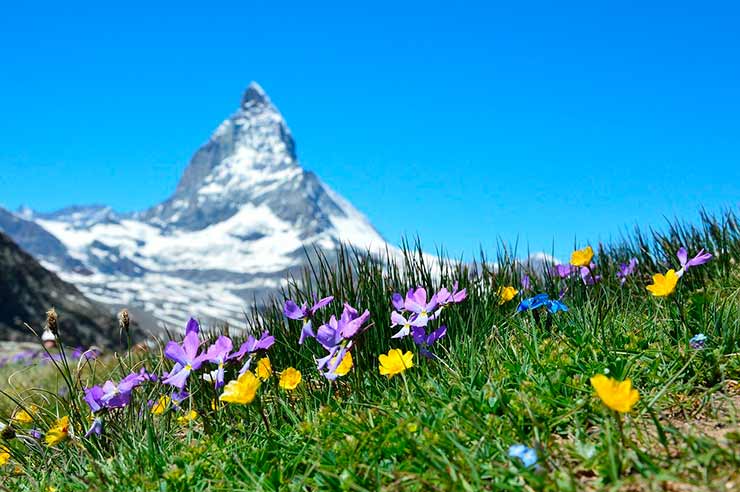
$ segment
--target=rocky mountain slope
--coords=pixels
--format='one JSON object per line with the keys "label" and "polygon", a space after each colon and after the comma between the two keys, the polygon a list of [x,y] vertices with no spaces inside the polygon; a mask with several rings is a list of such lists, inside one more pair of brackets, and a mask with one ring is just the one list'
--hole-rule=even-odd
{"label": "rocky mountain slope", "polygon": [[0,340],[29,340],[40,341],[23,324],[27,323],[40,334],[45,322],[45,313],[50,307],[54,307],[58,314],[60,336],[66,345],[96,345],[103,346],[116,344],[119,340],[117,323],[114,315],[105,308],[89,300],[74,286],[61,280],[56,274],[45,269],[32,257],[15,244],[7,235],[0,233],[0,313]]}

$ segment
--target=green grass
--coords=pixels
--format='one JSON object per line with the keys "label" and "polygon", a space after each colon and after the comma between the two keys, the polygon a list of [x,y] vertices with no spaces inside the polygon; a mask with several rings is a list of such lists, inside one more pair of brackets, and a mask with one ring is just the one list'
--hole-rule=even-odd
{"label": "green grass", "polygon": [[[434,269],[417,248],[406,248],[403,261],[390,263],[355,252],[344,251],[332,261],[316,253],[311,267],[268,307],[248,317],[248,328],[256,334],[267,328],[278,340],[268,353],[276,372],[293,365],[303,373],[303,382],[293,394],[278,388],[277,376],[264,383],[252,405],[210,408],[217,394],[211,386],[192,377],[187,407],[196,409],[201,416],[189,425],[178,424],[176,411],[153,417],[145,404],[162,393],[162,385],[148,384],[136,389],[131,407],[105,415],[105,433],[99,438],[83,439],[88,422],[80,388],[109,377],[118,378],[141,365],[158,374],[172,366],[157,350],[144,355],[103,358],[79,374],[74,366],[63,376],[51,367],[26,369],[10,366],[0,369],[0,382],[13,375],[0,400],[4,423],[17,405],[32,400],[42,407],[33,425],[45,431],[57,416],[70,415],[76,436],[52,448],[26,438],[30,426],[15,425],[18,437],[3,442],[11,450],[12,461],[1,470],[0,490],[159,490],[164,491],[277,490],[723,490],[726,482],[740,483],[740,384],[740,229],[732,212],[715,218],[705,214],[699,226],[672,225],[667,233],[640,234],[614,245],[594,245],[601,283],[587,287],[579,278],[566,280],[533,276],[535,290],[556,297],[564,289],[569,312],[548,316],[514,312],[520,298],[500,306],[496,292],[500,286],[518,285],[526,266],[513,262],[514,253],[503,249],[495,260],[463,265],[448,261]],[[441,360],[428,361],[415,354],[413,367],[390,380],[379,375],[377,356],[391,348],[416,351],[410,339],[392,340],[390,295],[420,285],[434,290],[457,281],[469,291],[468,299],[442,313],[449,334],[435,349]],[[338,298],[319,318],[340,313],[342,300],[372,312],[372,327],[361,336],[353,352],[355,368],[332,385],[316,371],[313,357],[323,355],[312,339],[298,347],[299,322],[288,322],[281,313],[283,299],[307,300],[314,294]],[[693,256],[702,247],[716,255],[714,260],[687,272],[670,298],[653,298],[645,289],[652,274],[676,267],[675,252],[683,244]],[[606,371],[617,379],[630,378],[642,397],[631,413],[618,418],[595,395],[588,378]],[[510,444],[521,443],[538,449],[538,467],[527,470],[506,455]],[[619,264],[634,256],[640,261],[639,272],[621,287],[614,276]],[[700,331],[709,337],[705,350],[690,349],[688,339]],[[61,385],[72,388],[67,398],[56,395]],[[227,380],[234,378],[235,368],[228,369]],[[222,330],[212,329],[208,336],[213,338]]]}

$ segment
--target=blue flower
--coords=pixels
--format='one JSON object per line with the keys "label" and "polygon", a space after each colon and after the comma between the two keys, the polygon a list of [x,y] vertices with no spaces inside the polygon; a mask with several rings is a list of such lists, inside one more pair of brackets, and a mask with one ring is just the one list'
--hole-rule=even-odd
{"label": "blue flower", "polygon": [[531,309],[535,309],[547,304],[549,300],[549,296],[545,293],[542,293],[530,298],[525,299],[521,301],[517,309],[517,312],[521,312],[526,311]]}
{"label": "blue flower", "polygon": [[559,311],[568,311],[568,308],[565,304],[558,300],[551,300],[546,293],[542,293],[530,298],[522,300],[517,308],[517,312],[523,312],[529,310],[533,310],[543,306],[547,308],[550,313],[556,313]]}
{"label": "blue flower", "polygon": [[708,337],[702,333],[700,333],[693,336],[689,341],[691,348],[698,350],[705,348],[705,343]]}
{"label": "blue flower", "polygon": [[568,308],[565,304],[558,300],[550,300],[547,307],[550,313],[555,313],[559,311],[562,311],[567,312]]}
{"label": "blue flower", "polygon": [[522,444],[517,444],[511,446],[508,451],[508,455],[513,458],[517,458],[521,461],[524,466],[528,468],[533,466],[537,463],[538,459],[536,451],[534,449]]}

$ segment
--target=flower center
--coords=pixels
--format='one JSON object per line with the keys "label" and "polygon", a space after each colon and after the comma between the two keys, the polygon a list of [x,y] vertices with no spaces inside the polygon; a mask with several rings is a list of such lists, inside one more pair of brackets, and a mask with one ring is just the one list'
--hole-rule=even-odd
{"label": "flower center", "polygon": [[191,371],[192,370],[192,366],[191,364],[187,364],[184,369],[188,371]]}

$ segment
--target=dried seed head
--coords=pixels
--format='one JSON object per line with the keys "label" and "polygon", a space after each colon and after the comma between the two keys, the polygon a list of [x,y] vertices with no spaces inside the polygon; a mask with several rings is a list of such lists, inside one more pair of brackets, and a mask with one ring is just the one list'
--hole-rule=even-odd
{"label": "dried seed head", "polygon": [[121,332],[128,332],[130,323],[129,313],[128,313],[127,309],[122,309],[118,314],[119,328]]}
{"label": "dried seed head", "polygon": [[5,425],[0,432],[0,437],[5,440],[10,440],[15,438],[16,436],[15,430],[12,425]]}
{"label": "dried seed head", "polygon": [[56,337],[58,337],[58,333],[57,314],[53,307],[46,312],[46,329],[52,333]]}

